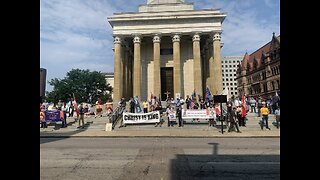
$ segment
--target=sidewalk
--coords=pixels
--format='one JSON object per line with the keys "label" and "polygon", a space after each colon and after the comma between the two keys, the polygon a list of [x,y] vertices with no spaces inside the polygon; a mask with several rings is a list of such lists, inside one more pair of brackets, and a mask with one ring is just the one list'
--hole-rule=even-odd
{"label": "sidewalk", "polygon": [[190,138],[194,137],[197,138],[201,137],[206,138],[213,137],[217,138],[224,137],[222,138],[230,137],[232,138],[237,137],[241,138],[260,137],[268,137],[272,138],[276,137],[280,137],[280,129],[278,129],[271,123],[276,120],[274,115],[269,115],[269,126],[272,130],[266,130],[268,129],[261,130],[258,123],[261,117],[257,117],[257,115],[253,113],[249,113],[247,122],[246,127],[240,127],[240,131],[243,133],[232,132],[228,133],[226,128],[223,129],[223,135],[221,132],[221,125],[219,121],[216,127],[208,127],[207,120],[200,120],[200,122],[192,122],[188,120],[184,127],[179,127],[176,125],[173,127],[167,127],[167,120],[163,123],[162,127],[155,127],[154,124],[126,125],[128,126],[120,128],[117,125],[113,131],[105,131],[106,122],[108,121],[107,117],[100,117],[96,118],[92,117],[86,117],[85,120],[86,124],[84,129],[77,129],[78,122],[74,122],[74,118],[68,118],[67,121],[69,123],[67,128],[60,128],[59,129],[60,125],[52,126],[49,125],[47,129],[40,129],[40,137],[59,137],[63,138],[68,137],[102,137],[106,138],[123,137],[169,137]]}

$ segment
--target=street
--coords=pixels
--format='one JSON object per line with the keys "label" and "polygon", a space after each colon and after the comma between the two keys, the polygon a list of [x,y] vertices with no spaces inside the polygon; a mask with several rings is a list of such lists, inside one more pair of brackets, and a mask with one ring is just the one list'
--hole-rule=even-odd
{"label": "street", "polygon": [[66,179],[87,179],[94,180],[99,179],[108,180],[119,179],[119,180],[150,179],[154,180],[197,179],[280,179],[280,138],[40,138],[40,177],[42,180],[51,179],[57,179],[61,180]]}

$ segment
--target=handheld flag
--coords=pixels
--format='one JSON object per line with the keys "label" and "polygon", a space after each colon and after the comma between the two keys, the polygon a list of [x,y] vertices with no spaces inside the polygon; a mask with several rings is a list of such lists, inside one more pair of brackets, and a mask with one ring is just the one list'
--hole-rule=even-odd
{"label": "handheld flag", "polygon": [[79,114],[79,112],[76,101],[74,94],[73,92],[73,96],[74,104],[73,105],[75,110],[77,114],[78,116]]}
{"label": "handheld flag", "polygon": [[194,90],[191,96],[192,96],[192,99],[196,97],[196,95],[195,88]]}
{"label": "handheld flag", "polygon": [[211,93],[209,88],[207,85],[206,89],[205,98],[206,99],[210,100],[211,98]]}

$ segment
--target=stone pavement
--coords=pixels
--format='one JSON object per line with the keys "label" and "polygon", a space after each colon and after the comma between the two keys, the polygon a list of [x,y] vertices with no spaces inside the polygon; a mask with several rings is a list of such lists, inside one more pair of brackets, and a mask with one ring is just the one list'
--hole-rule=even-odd
{"label": "stone pavement", "polygon": [[196,138],[202,137],[206,138],[213,137],[233,137],[231,138],[238,137],[244,138],[255,137],[280,137],[280,129],[278,129],[271,123],[275,121],[275,115],[269,115],[269,126],[272,130],[266,130],[268,129],[261,130],[258,123],[261,117],[257,117],[257,115],[253,113],[249,113],[247,122],[246,127],[240,127],[240,131],[243,133],[232,132],[228,133],[224,127],[222,135],[221,130],[221,125],[219,121],[216,127],[208,127],[208,120],[200,120],[200,122],[191,122],[191,120],[187,120],[183,128],[176,125],[173,127],[167,127],[167,120],[163,123],[162,127],[155,127],[155,124],[150,124],[128,125],[124,127],[119,128],[119,125],[116,126],[113,131],[105,131],[106,123],[108,122],[108,118],[104,116],[95,118],[93,116],[85,118],[85,128],[81,129],[77,129],[78,122],[75,122],[74,118],[67,118],[68,128],[60,128],[61,124],[54,124],[48,125],[48,128],[44,129],[40,128],[40,137],[111,137],[178,137],[185,137],[183,138],[198,137]]}

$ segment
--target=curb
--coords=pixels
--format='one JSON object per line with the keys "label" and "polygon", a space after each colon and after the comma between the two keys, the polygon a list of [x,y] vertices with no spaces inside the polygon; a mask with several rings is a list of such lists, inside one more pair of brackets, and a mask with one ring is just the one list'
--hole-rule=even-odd
{"label": "curb", "polygon": [[277,135],[265,136],[255,136],[257,135],[251,136],[216,136],[218,135],[210,136],[134,136],[136,135],[128,136],[78,136],[54,135],[41,135],[40,138],[279,138],[281,137]]}

